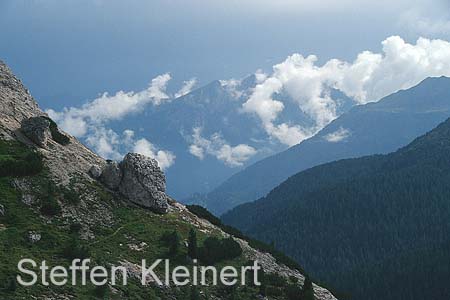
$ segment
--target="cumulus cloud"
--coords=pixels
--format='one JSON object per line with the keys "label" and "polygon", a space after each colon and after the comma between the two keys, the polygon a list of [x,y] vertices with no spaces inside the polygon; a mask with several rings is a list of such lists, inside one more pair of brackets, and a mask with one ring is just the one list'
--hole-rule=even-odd
{"label": "cumulus cloud", "polygon": [[95,99],[79,107],[64,108],[60,113],[51,109],[47,110],[48,115],[63,129],[69,133],[79,138],[84,138],[88,146],[101,156],[108,159],[119,160],[123,157],[124,152],[137,152],[155,159],[158,161],[159,166],[163,169],[170,167],[175,162],[175,155],[168,151],[161,150],[145,139],[140,139],[136,140],[134,131],[130,130],[126,130],[120,135],[111,129],[106,128],[106,124],[111,121],[119,120],[131,114],[140,112],[147,104],[160,105],[171,98],[166,92],[167,85],[171,78],[170,74],[167,73],[153,78],[147,89],[137,92],[128,92],[120,91],[113,95],[106,93]]}
{"label": "cumulus cloud", "polygon": [[[382,42],[382,53],[376,53],[368,51],[361,52],[352,63],[336,59],[332,59],[322,65],[317,64],[318,58],[313,55],[305,57],[300,54],[294,54],[290,56],[283,62],[274,66],[272,74],[268,75],[266,79],[255,87],[252,94],[243,105],[243,111],[257,115],[260,119],[263,127],[270,136],[289,146],[298,143],[314,134],[338,117],[338,101],[330,96],[330,91],[334,89],[342,92],[354,100],[355,104],[363,104],[379,100],[383,97],[402,89],[410,88],[426,78],[445,75],[450,77],[450,43],[444,40],[419,38],[415,44],[408,43],[398,36],[392,36]],[[277,120],[279,115],[284,109],[284,103],[274,98],[281,92],[287,93],[300,109],[314,121],[314,125],[307,127],[293,124],[281,123]]]}
{"label": "cumulus cloud", "polygon": [[324,136],[324,139],[328,141],[328,142],[335,143],[340,142],[346,139],[350,136],[350,131],[341,127],[342,128],[340,128],[334,132],[328,134]]}
{"label": "cumulus cloud", "polygon": [[142,138],[135,142],[133,152],[141,154],[150,157],[154,159],[158,162],[159,167],[164,170],[170,167],[174,163],[176,158],[174,154],[168,151],[159,150],[151,143],[146,139]]}
{"label": "cumulus cloud", "polygon": [[242,164],[258,152],[251,146],[244,144],[240,144],[236,146],[231,146],[217,133],[214,134],[208,139],[201,136],[202,128],[197,127],[193,128],[192,143],[189,147],[189,152],[201,160],[205,158],[205,155],[210,155],[215,157],[226,164],[232,167],[242,166]]}
{"label": "cumulus cloud", "polygon": [[191,78],[190,80],[186,81],[184,81],[183,85],[180,90],[176,93],[175,94],[175,98],[178,98],[183,96],[191,92],[194,87],[195,87],[197,83],[197,79],[195,78]]}
{"label": "cumulus cloud", "polygon": [[108,93],[104,93],[99,97],[79,107],[64,108],[63,112],[57,112],[51,109],[46,112],[53,119],[66,131],[77,137],[83,137],[89,129],[89,125],[96,124],[101,124],[113,120],[119,120],[132,113],[135,113],[143,109],[145,105],[150,104],[159,105],[164,101],[170,99],[165,90],[169,81],[172,77],[167,73],[153,78],[148,88],[139,92],[128,92],[120,91],[113,95],[109,95]]}
{"label": "cumulus cloud", "polygon": [[174,164],[176,157],[173,153],[159,149],[149,141],[147,139],[143,138],[136,140],[134,131],[127,129],[120,135],[112,130],[101,127],[96,129],[86,137],[86,144],[101,156],[108,159],[117,160],[121,160],[127,152],[135,152],[147,156],[156,160],[160,168],[164,170],[168,168]]}

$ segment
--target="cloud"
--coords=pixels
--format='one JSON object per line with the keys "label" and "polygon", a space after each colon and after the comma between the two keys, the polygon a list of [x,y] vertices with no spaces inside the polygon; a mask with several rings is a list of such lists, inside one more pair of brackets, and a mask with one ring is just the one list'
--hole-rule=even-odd
{"label": "cloud", "polygon": [[212,134],[209,140],[201,136],[202,128],[197,127],[193,128],[192,143],[189,147],[189,152],[193,155],[202,160],[205,158],[205,155],[210,155],[215,157],[219,160],[224,162],[227,165],[233,167],[241,166],[250,158],[257,153],[257,150],[250,146],[245,144],[240,144],[236,146],[229,146],[219,133]]}
{"label": "cloud", "polygon": [[158,161],[158,164],[161,169],[164,170],[172,166],[175,161],[175,155],[168,151],[159,150],[151,143],[143,138],[136,141],[134,147],[133,152],[135,152],[149,157],[154,159]]}
{"label": "cloud", "polygon": [[107,159],[117,160],[118,161],[122,159],[127,152],[133,152],[141,154],[154,159],[158,162],[159,167],[164,171],[175,163],[176,156],[169,151],[160,150],[145,138],[135,140],[135,135],[134,131],[127,129],[120,135],[112,130],[101,127],[96,129],[86,137],[86,144],[101,156]]}
{"label": "cloud", "polygon": [[99,97],[83,105],[79,108],[75,107],[66,108],[61,112],[57,112],[51,109],[46,111],[52,119],[60,125],[62,129],[77,137],[82,137],[87,133],[89,125],[105,123],[112,120],[119,120],[130,114],[141,111],[147,104],[159,105],[170,98],[165,91],[168,83],[171,78],[170,74],[166,73],[158,76],[152,80],[148,88],[139,92],[128,92],[120,91],[113,95],[109,95],[108,93],[104,93]]}
{"label": "cloud", "polygon": [[101,127],[95,129],[87,136],[86,141],[87,145],[93,149],[97,154],[104,158],[108,159],[117,160],[121,160],[123,157],[119,150],[120,144],[120,136],[112,130]]}
{"label": "cloud", "polygon": [[[338,100],[332,98],[330,93],[333,89],[338,90],[354,100],[354,104],[363,104],[379,100],[384,97],[401,89],[406,89],[412,87],[428,77],[445,76],[450,76],[450,43],[444,40],[419,38],[415,44],[408,43],[398,36],[392,36],[382,42],[382,53],[376,53],[365,51],[360,53],[352,63],[336,59],[332,59],[322,65],[317,64],[318,58],[313,55],[305,57],[300,54],[294,54],[290,56],[283,62],[274,66],[272,74],[254,88],[253,92],[242,107],[244,112],[257,115],[268,135],[289,146],[298,143],[314,134],[338,117]],[[286,93],[298,105],[299,109],[312,119],[315,124],[307,127],[294,124],[279,123],[278,117],[284,109],[284,103],[274,97],[281,93]]]}
{"label": "cloud", "polygon": [[193,78],[187,81],[184,81],[183,85],[180,90],[176,93],[175,94],[175,98],[178,98],[183,96],[191,92],[194,87],[195,87],[197,83],[197,79],[195,78]]}
{"label": "cloud", "polygon": [[340,142],[344,140],[349,137],[351,133],[350,132],[348,129],[345,129],[341,127],[336,131],[328,134],[324,136],[324,139],[328,141],[328,142],[335,143]]}
{"label": "cloud", "polygon": [[406,28],[416,34],[423,35],[430,37],[436,37],[444,35],[448,36],[450,33],[450,2],[443,0],[434,0],[432,4],[429,1],[425,2],[419,3],[404,10],[400,15],[398,25],[402,28]]}
{"label": "cloud", "polygon": [[139,92],[128,92],[120,91],[113,95],[106,93],[99,97],[79,107],[64,108],[60,113],[50,109],[46,111],[51,118],[64,130],[73,135],[79,138],[84,138],[88,146],[101,156],[107,159],[120,160],[124,157],[123,152],[137,152],[157,160],[159,165],[162,169],[166,169],[174,163],[175,159],[175,155],[168,151],[161,150],[145,139],[136,140],[134,131],[127,129],[120,135],[111,129],[106,128],[106,124],[111,121],[122,119],[128,115],[139,112],[148,104],[159,105],[170,99],[166,92],[166,88],[171,77],[169,73],[157,76],[153,79],[147,89]]}

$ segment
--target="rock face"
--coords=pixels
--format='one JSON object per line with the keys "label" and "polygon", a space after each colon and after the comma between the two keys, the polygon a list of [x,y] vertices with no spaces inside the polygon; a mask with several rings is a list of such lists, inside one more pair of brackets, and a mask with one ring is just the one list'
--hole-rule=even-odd
{"label": "rock face", "polygon": [[91,167],[88,172],[91,177],[95,179],[99,179],[102,173],[102,169],[99,166],[95,165]]}
{"label": "rock face", "polygon": [[157,161],[143,155],[134,153],[128,153],[120,164],[116,162],[109,161],[98,178],[102,183],[110,189],[117,191],[131,202],[160,213],[166,213],[168,209],[168,197],[165,192],[166,188],[165,178],[164,174],[159,167]]}
{"label": "rock face", "polygon": [[23,120],[21,126],[21,130],[25,136],[29,138],[35,144],[42,148],[46,148],[48,141],[52,138],[50,128],[50,121],[42,117],[31,117]]}
{"label": "rock face", "polygon": [[123,172],[123,177],[119,189],[122,194],[135,203],[143,206],[163,213],[167,212],[168,206],[168,198],[165,192],[166,186],[164,173],[160,169],[156,160],[146,157],[146,156],[134,153],[128,153],[120,165]]}
{"label": "rock face", "polygon": [[115,190],[117,190],[122,180],[122,171],[118,163],[114,161],[108,161],[99,178],[100,181],[106,186],[110,189]]}

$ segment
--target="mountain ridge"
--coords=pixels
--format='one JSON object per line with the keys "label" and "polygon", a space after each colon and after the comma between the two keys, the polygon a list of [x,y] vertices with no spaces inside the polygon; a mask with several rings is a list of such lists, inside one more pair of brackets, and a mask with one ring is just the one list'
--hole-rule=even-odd
{"label": "mountain ridge", "polygon": [[[341,160],[310,168],[290,177],[266,196],[254,202],[238,206],[223,216],[224,222],[240,229],[250,236],[274,243],[281,250],[291,255],[299,262],[305,262],[305,266],[318,278],[339,286],[353,295],[355,299],[446,299],[450,293],[445,284],[445,279],[450,273],[450,269],[445,267],[450,258],[441,247],[448,244],[450,207],[447,200],[450,192],[447,182],[450,175],[450,118],[432,130],[393,153]],[[324,273],[324,266],[335,271],[328,274]],[[318,233],[315,237],[310,233],[312,229]]]}
{"label": "mountain ridge", "polygon": [[[313,166],[344,158],[349,158],[380,153],[389,153],[408,143],[418,136],[433,128],[450,116],[450,79],[446,77],[427,78],[412,89],[403,90],[386,97],[377,102],[356,106],[333,121],[314,136],[284,151],[259,161],[232,176],[223,183],[201,199],[201,204],[219,216],[236,205],[257,200],[290,176]],[[332,137],[337,137],[336,141],[328,141]]]}
{"label": "mountain ridge", "polygon": [[[184,206],[171,199],[167,199],[167,212],[157,213],[131,202],[139,203],[136,193],[142,194],[142,190],[123,187],[124,179],[120,183],[118,193],[104,183],[106,169],[110,173],[116,170],[113,162],[108,162],[96,155],[74,138],[59,130],[38,107],[37,103],[8,67],[0,61],[0,163],[2,170],[0,183],[0,299],[71,299],[91,299],[95,297],[114,299],[146,299],[154,297],[161,299],[184,299],[193,292],[186,288],[161,287],[154,284],[139,286],[140,259],[144,257],[149,260],[167,256],[167,246],[163,238],[174,231],[179,236],[178,257],[170,257],[175,260],[182,258],[181,263],[187,265],[185,243],[192,229],[197,233],[200,247],[205,247],[204,241],[210,239],[219,241],[229,239],[230,235],[208,221],[193,214]],[[51,264],[67,264],[69,259],[89,257],[99,265],[117,265],[126,267],[131,277],[128,286],[122,287],[102,286],[45,287],[39,284],[25,289],[15,284],[16,262],[23,257],[29,257],[37,261],[46,260]],[[231,238],[243,252],[238,257],[228,260],[230,264],[241,266],[249,260],[259,259],[267,274],[282,278],[286,289],[290,284],[287,277],[295,278],[293,286],[300,288],[307,278],[297,269],[288,267],[281,263],[268,252],[253,248],[243,239]],[[140,184],[142,189],[154,189],[155,196],[164,193],[161,171],[155,170],[157,163],[149,158],[144,159],[138,155],[131,155],[118,171],[128,178],[127,184]],[[333,300],[337,299],[327,290],[313,283],[311,289],[319,300]],[[198,288],[218,299],[228,298],[230,292],[213,287]],[[258,296],[261,292],[254,287],[248,287],[248,291],[234,290],[235,296],[245,299]],[[41,164],[29,165],[29,157],[41,160]],[[284,295],[284,291],[267,280],[267,286],[277,289]],[[56,140],[57,132],[68,139]],[[30,129],[25,132],[23,127],[26,122]],[[107,176],[112,181],[116,181],[115,176]],[[97,175],[104,179],[96,180]]]}

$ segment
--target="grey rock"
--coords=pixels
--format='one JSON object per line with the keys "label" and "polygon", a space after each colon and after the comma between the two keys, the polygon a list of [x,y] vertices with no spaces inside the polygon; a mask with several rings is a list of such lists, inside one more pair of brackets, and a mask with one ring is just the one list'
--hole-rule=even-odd
{"label": "grey rock", "polygon": [[119,189],[120,193],[133,202],[144,207],[149,208],[160,213],[166,213],[168,209],[168,197],[165,193],[166,185],[164,174],[159,167],[157,161],[143,155],[134,153],[128,153],[120,164],[123,174],[122,182],[120,184]]}
{"label": "grey rock", "polygon": [[115,190],[117,190],[122,180],[122,175],[123,177],[122,171],[118,163],[114,161],[108,161],[107,165],[106,166],[103,170],[99,178],[99,179],[104,185],[110,189]]}
{"label": "grey rock", "polygon": [[33,231],[29,231],[28,234],[28,238],[31,243],[36,243],[40,241],[41,239],[41,234],[37,232]]}
{"label": "grey rock", "polygon": [[96,179],[100,178],[101,174],[102,174],[102,170],[99,166],[95,165],[93,165],[89,170],[89,174],[92,178]]}
{"label": "grey rock", "polygon": [[40,147],[44,149],[47,145],[48,140],[52,139],[50,128],[50,121],[42,117],[31,117],[22,121],[21,126],[21,130],[23,134],[27,137],[34,143]]}
{"label": "grey rock", "polygon": [[5,216],[5,210],[4,206],[0,204],[0,216]]}

